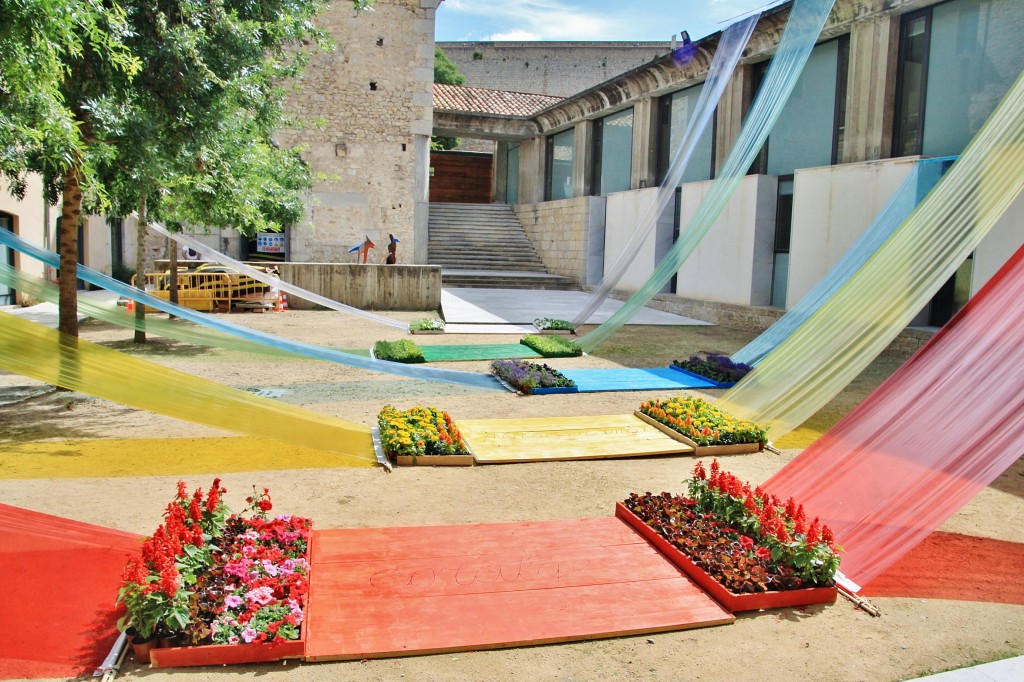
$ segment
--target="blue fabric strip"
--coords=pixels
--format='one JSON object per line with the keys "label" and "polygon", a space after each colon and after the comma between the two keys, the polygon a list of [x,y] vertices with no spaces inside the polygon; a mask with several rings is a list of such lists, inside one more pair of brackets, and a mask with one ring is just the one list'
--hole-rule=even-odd
{"label": "blue fabric strip", "polygon": [[[465,371],[420,367],[362,357],[319,346],[286,339],[248,328],[165,301],[89,268],[79,265],[77,269],[78,278],[146,305],[198,324],[253,341],[313,358],[368,370],[416,379],[428,380],[494,390],[504,390],[491,375],[479,374]],[[0,242],[53,267],[59,267],[59,256],[28,242],[8,230],[0,230]]]}

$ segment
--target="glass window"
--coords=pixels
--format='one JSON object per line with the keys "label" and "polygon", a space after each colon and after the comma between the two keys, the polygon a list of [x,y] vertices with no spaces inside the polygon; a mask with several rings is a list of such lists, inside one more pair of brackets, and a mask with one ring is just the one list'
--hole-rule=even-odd
{"label": "glass window", "polygon": [[894,155],[898,157],[917,154],[921,144],[921,125],[923,117],[924,89],[927,61],[930,12],[911,14],[904,18],[901,29],[901,50],[899,60],[897,117],[894,144]]}
{"label": "glass window", "polygon": [[1024,42],[1020,39],[1024,29],[1024,3],[1019,0],[960,0],[933,7],[926,87],[926,112],[921,151],[925,156],[942,156],[959,154],[978,131],[1024,68]]}
{"label": "glass window", "polygon": [[778,189],[776,223],[773,253],[773,272],[770,305],[774,307],[785,308],[788,294],[788,278],[792,221],[794,181],[792,176],[779,178]]}
{"label": "glass window", "polygon": [[594,130],[594,162],[595,194],[606,195],[612,192],[624,191],[631,188],[633,124],[633,109],[631,108],[595,121]]}
{"label": "glass window", "polygon": [[548,137],[547,154],[547,175],[546,200],[555,200],[573,197],[574,137],[575,129],[570,129]]}
{"label": "glass window", "polygon": [[770,175],[791,175],[796,169],[830,165],[834,159],[837,92],[837,75],[839,63],[839,41],[833,40],[815,47],[800,77],[769,138],[765,172]]}
{"label": "glass window", "polygon": [[507,161],[506,184],[506,203],[511,204],[519,204],[519,181],[520,159],[520,143],[515,143],[508,146]]}
{"label": "glass window", "polygon": [[982,126],[1024,67],[1024,45],[1019,38],[1024,28],[1024,4],[1017,0],[954,0],[907,15],[902,20],[899,72],[893,153],[898,156],[907,155],[943,156],[959,154]]}
{"label": "glass window", "polygon": [[[695,113],[696,105],[704,86],[701,84],[660,98],[660,122],[658,144],[658,183],[663,182],[678,149],[685,131]],[[682,175],[681,183],[710,180],[713,176],[714,130],[714,117],[711,122],[706,126]]]}

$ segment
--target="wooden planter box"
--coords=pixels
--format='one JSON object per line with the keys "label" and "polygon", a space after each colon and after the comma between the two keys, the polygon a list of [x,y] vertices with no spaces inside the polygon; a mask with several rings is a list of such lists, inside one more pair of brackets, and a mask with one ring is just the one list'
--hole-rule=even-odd
{"label": "wooden planter box", "polygon": [[836,601],[838,590],[835,586],[755,593],[733,593],[695,564],[684,554],[619,502],[616,506],[615,515],[639,532],[670,561],[679,568],[722,606],[733,612],[750,611],[764,609],[832,603]]}
{"label": "wooden planter box", "polygon": [[534,329],[536,329],[536,333],[540,335],[570,335],[575,334],[573,330],[545,329],[541,329],[534,325]]}
{"label": "wooden planter box", "polygon": [[426,335],[435,334],[433,335],[445,334],[445,330],[410,330],[410,334],[421,335]]}
{"label": "wooden planter box", "polygon": [[[271,662],[288,659],[301,659],[305,657],[305,649],[307,634],[307,620],[301,626],[299,639],[265,643],[217,644],[194,646],[155,648],[150,651],[151,666],[157,668],[220,665]],[[306,561],[310,563],[313,535],[307,544]],[[308,602],[305,607],[308,611]]]}
{"label": "wooden planter box", "polygon": [[670,363],[669,367],[674,370],[680,372],[689,376],[694,377],[713,384],[715,388],[725,389],[733,387],[738,382],[719,382],[694,372],[692,372],[676,365]]}
{"label": "wooden planter box", "polygon": [[391,460],[395,462],[397,466],[473,466],[475,462],[471,453],[466,455],[425,455],[416,457],[405,455],[394,457],[388,455]]}
{"label": "wooden planter box", "polygon": [[529,395],[561,394],[569,394],[578,393],[578,387],[572,386],[574,387],[539,387],[532,390]]}
{"label": "wooden planter box", "polygon": [[649,424],[660,430],[671,437],[694,448],[694,455],[698,457],[711,457],[735,454],[745,454],[763,451],[765,445],[760,442],[705,446],[699,445],[689,438],[677,431],[637,410],[634,415]]}

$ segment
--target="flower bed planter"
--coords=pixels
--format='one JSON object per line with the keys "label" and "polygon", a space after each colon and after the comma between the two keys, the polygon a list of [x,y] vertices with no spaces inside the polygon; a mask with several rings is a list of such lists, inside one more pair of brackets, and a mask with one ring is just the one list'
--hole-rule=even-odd
{"label": "flower bed planter", "polygon": [[674,364],[670,364],[670,368],[689,376],[694,377],[713,384],[715,388],[724,389],[733,387],[738,382],[719,382],[697,373],[685,369]]}
{"label": "flower bed planter", "polygon": [[411,334],[418,335],[436,334],[438,335],[445,334],[445,330],[421,330],[411,329],[410,332]]}
{"label": "flower bed planter", "polygon": [[763,451],[765,445],[760,442],[731,444],[725,445],[700,445],[684,435],[639,411],[634,411],[635,416],[673,438],[694,448],[693,454],[698,457],[712,457],[724,455],[753,453]]}
{"label": "flower bed planter", "polygon": [[568,336],[574,334],[573,330],[551,329],[543,329],[533,325],[535,330],[536,330],[535,334],[546,335],[563,335]]}
{"label": "flower bed planter", "polygon": [[221,497],[226,491],[216,478],[205,497],[199,488],[189,497],[184,482],[178,482],[178,494],[165,511],[163,523],[143,543],[141,557],[129,556],[116,602],[127,609],[117,628],[134,631],[145,638],[156,632],[162,646],[149,651],[149,661],[155,668],[272,661],[304,657],[306,636],[305,611],[308,592],[312,521],[289,514],[267,516],[272,506],[268,488],[261,493],[254,487],[245,514],[231,514]]}
{"label": "flower bed planter", "polygon": [[[472,453],[461,437],[449,414],[431,407],[417,407],[407,411],[401,411],[386,405],[378,415],[378,425],[371,428],[372,438],[378,461],[385,464],[389,462],[399,466],[473,466],[475,462]],[[429,420],[429,426],[419,425],[423,420]],[[421,440],[422,444],[418,447],[413,444]],[[384,428],[390,430],[390,435],[383,432]],[[391,448],[386,444],[391,442]]]}
{"label": "flower bed planter", "polygon": [[401,466],[474,466],[474,457],[471,455],[441,455],[435,456],[425,455],[416,457],[405,455],[392,458],[396,465]]}
{"label": "flower bed planter", "polygon": [[616,502],[615,515],[639,532],[667,558],[725,608],[733,612],[737,612],[805,605],[835,603],[837,596],[836,586],[808,588],[792,590],[737,594],[727,589],[628,509],[620,502]]}

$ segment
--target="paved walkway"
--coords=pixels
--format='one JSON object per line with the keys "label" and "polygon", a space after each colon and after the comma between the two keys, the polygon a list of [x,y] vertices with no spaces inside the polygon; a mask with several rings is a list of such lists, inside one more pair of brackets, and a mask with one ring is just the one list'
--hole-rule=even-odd
{"label": "paved walkway", "polygon": [[1024,657],[1015,657],[968,668],[949,671],[919,678],[918,681],[937,682],[1021,682],[1024,678]]}
{"label": "paved walkway", "polygon": [[[589,293],[578,291],[499,289],[445,288],[442,292],[442,310],[446,323],[446,330],[453,331],[451,325],[475,324],[490,325],[531,325],[536,318],[549,318],[571,320],[582,310],[589,297]],[[629,324],[646,325],[709,325],[707,322],[649,308],[643,308],[630,320]],[[623,306],[623,302],[607,298],[601,306],[588,320],[588,324],[598,324],[604,322]]]}

